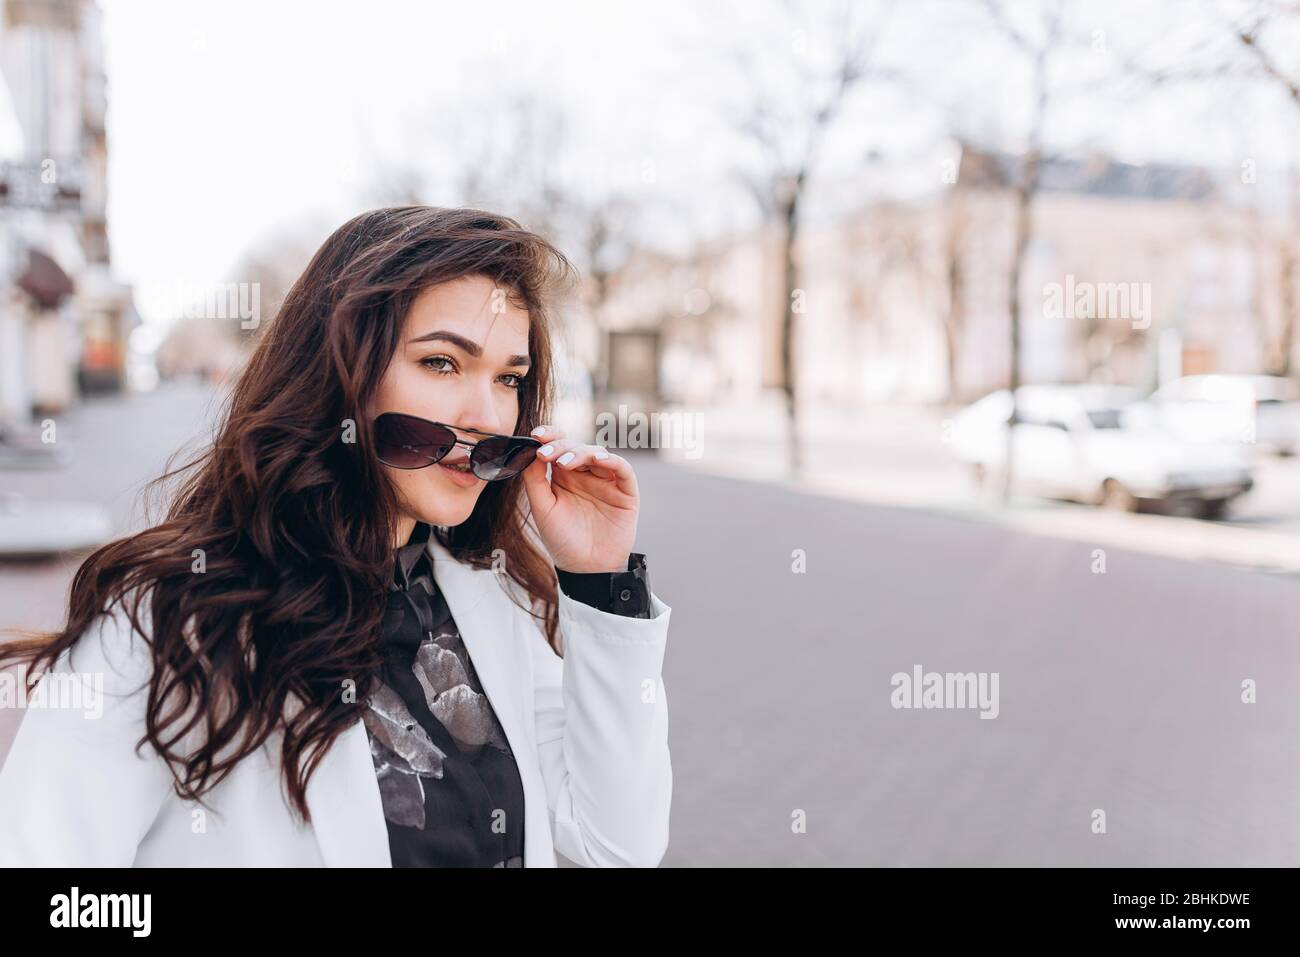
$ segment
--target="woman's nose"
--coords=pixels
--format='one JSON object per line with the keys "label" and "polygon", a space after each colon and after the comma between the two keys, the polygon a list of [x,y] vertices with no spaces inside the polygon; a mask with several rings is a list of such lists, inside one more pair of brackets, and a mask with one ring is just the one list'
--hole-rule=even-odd
{"label": "woman's nose", "polygon": [[[508,433],[513,423],[505,423],[489,388],[476,388],[457,411],[457,416],[447,421],[456,428],[499,434]],[[466,436],[472,441],[477,438],[472,432]]]}

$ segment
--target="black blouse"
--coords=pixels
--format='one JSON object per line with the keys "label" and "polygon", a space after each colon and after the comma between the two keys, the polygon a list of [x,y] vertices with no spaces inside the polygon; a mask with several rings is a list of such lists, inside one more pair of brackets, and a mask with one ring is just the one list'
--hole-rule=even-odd
{"label": "black blouse", "polygon": [[[523,867],[524,805],[522,784],[511,746],[485,693],[441,591],[436,587],[427,546],[433,528],[419,521],[406,545],[394,550],[394,569],[384,621],[385,661],[378,676],[380,682],[363,713],[386,820],[393,867]],[[644,554],[632,553],[626,572],[579,574],[557,569],[558,582],[566,595],[610,613],[650,618],[650,592]]]}

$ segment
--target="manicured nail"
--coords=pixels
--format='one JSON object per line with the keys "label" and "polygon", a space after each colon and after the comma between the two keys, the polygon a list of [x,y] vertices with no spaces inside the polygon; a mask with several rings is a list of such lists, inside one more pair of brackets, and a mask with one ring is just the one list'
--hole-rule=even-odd
{"label": "manicured nail", "polygon": [[535,436],[539,436],[548,430],[548,426],[544,425],[540,425],[532,430],[531,435]]}
{"label": "manicured nail", "polygon": [[538,454],[545,456],[549,456],[554,450],[554,446],[551,444],[545,444],[538,450]]}
{"label": "manicured nail", "polygon": [[557,460],[558,464],[562,465],[566,465],[575,458],[575,454],[571,452],[566,453]]}
{"label": "manicured nail", "polygon": [[609,458],[609,454],[605,449],[600,449],[594,453],[594,458],[601,460]]}

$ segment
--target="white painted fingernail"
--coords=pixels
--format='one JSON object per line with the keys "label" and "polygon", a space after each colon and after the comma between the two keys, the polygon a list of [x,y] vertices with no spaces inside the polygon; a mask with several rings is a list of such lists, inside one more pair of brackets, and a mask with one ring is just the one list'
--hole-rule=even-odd
{"label": "white painted fingernail", "polygon": [[600,449],[594,453],[594,457],[601,460],[609,458],[609,454],[605,449]]}
{"label": "white painted fingernail", "polygon": [[557,460],[558,464],[564,465],[567,464],[575,458],[575,454],[572,452],[568,452],[562,456]]}
{"label": "white painted fingernail", "polygon": [[540,455],[546,456],[551,454],[554,450],[554,445],[548,444],[543,446],[538,450]]}
{"label": "white painted fingernail", "polygon": [[531,435],[535,436],[539,436],[547,430],[547,426],[544,425],[540,425],[532,430]]}

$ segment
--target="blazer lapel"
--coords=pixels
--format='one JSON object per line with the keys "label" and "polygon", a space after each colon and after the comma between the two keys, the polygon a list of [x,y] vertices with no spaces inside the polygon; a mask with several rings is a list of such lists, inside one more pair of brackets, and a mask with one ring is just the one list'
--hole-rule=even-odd
{"label": "blazer lapel", "polygon": [[445,598],[487,696],[504,731],[519,770],[525,796],[525,866],[556,866],[550,843],[546,788],[541,780],[532,733],[524,708],[531,690],[528,650],[520,645],[512,601],[495,572],[472,567],[455,559],[446,547],[431,537],[428,547],[434,562],[435,579]]}
{"label": "blazer lapel", "polygon": [[[536,759],[523,710],[526,671],[517,657],[528,650],[517,646],[510,600],[493,572],[474,568],[457,560],[433,537],[427,545],[433,564],[435,581],[443,593],[480,680],[515,755],[525,790],[525,862],[527,866],[554,866],[554,858],[546,856],[549,835],[535,833],[539,827],[549,828],[547,816],[537,810],[546,806],[546,794],[537,774]],[[307,796],[319,851],[326,866],[364,866],[391,867],[387,828],[364,723],[358,720],[339,736],[308,782]]]}
{"label": "blazer lapel", "polygon": [[307,784],[307,800],[312,816],[312,826],[323,863],[327,867],[392,867],[387,830],[378,783],[363,722],[358,719],[342,733],[324,757]]}

